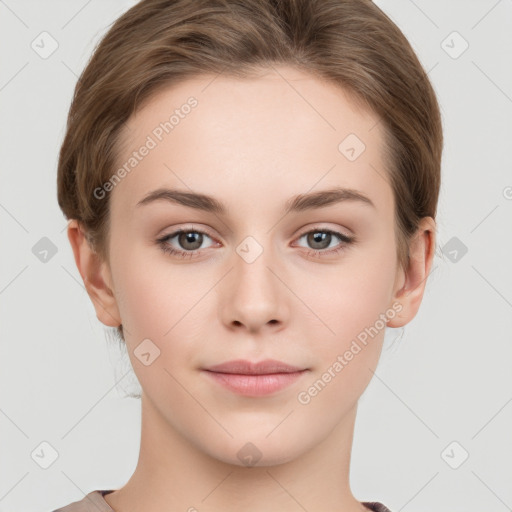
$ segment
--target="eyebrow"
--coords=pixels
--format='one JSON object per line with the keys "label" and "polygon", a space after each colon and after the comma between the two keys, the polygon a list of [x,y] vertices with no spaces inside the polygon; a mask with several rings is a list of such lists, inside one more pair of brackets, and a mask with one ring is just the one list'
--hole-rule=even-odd
{"label": "eyebrow", "polygon": [[[345,202],[355,202],[375,208],[375,204],[366,196],[357,190],[338,187],[306,194],[300,194],[289,199],[285,205],[285,213],[300,212],[321,208]],[[137,203],[137,207],[159,201],[165,201],[208,212],[214,213],[220,215],[226,215],[227,209],[225,205],[213,197],[205,194],[189,192],[174,189],[160,188],[149,193]]]}

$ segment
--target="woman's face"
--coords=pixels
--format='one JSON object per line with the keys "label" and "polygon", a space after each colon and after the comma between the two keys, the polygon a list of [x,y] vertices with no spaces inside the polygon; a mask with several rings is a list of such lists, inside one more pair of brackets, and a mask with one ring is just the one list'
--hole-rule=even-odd
{"label": "woman's face", "polygon": [[[282,67],[251,80],[210,76],[186,81],[157,93],[127,124],[118,163],[120,181],[111,187],[110,273],[117,312],[124,329],[129,354],[148,406],[165,426],[208,455],[231,464],[245,464],[247,454],[261,466],[289,461],[319,444],[350,417],[378,362],[387,320],[397,315],[401,305],[393,298],[402,278],[397,266],[394,224],[394,202],[383,160],[383,127],[375,116],[357,107],[341,90],[291,68]],[[228,378],[237,389],[228,388],[207,368],[234,360],[257,362],[272,359],[303,369],[282,388],[271,388],[284,377]],[[151,201],[153,191],[169,190]]]}

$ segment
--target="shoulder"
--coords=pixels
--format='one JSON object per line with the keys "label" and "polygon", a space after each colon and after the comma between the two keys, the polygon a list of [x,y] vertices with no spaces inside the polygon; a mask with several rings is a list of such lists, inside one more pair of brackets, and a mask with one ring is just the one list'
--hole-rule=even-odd
{"label": "shoulder", "polygon": [[[63,507],[56,509],[51,512],[114,512],[104,499],[103,496],[114,491],[110,490],[94,490],[86,495],[83,499],[71,503]],[[362,502],[362,504],[372,512],[392,512],[386,506],[379,502]]]}
{"label": "shoulder", "polygon": [[104,499],[103,496],[114,491],[110,490],[94,490],[86,495],[83,499],[73,502],[67,505],[54,510],[53,512],[114,512]]}
{"label": "shoulder", "polygon": [[391,512],[391,510],[386,507],[386,506],[379,502],[362,502],[363,505],[371,511],[374,512]]}

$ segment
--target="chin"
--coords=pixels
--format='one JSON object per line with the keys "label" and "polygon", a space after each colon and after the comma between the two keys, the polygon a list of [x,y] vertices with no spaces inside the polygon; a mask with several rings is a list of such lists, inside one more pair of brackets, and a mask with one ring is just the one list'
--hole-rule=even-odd
{"label": "chin", "polygon": [[304,448],[303,443],[288,436],[286,441],[276,434],[274,439],[271,440],[266,437],[268,432],[263,432],[258,436],[257,434],[250,436],[237,436],[227,442],[227,446],[217,447],[220,449],[212,451],[212,447],[208,445],[208,452],[210,456],[225,463],[243,468],[276,466],[281,464],[285,464],[295,459],[301,455],[297,448]]}

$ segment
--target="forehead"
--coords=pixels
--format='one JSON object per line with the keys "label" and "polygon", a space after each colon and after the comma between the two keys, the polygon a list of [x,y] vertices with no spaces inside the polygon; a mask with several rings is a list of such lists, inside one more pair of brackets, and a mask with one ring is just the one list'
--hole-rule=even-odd
{"label": "forehead", "polygon": [[390,209],[393,200],[383,161],[384,150],[383,125],[375,114],[363,108],[339,87],[301,71],[287,67],[277,67],[250,78],[239,78],[221,75],[205,75],[186,80],[161,90],[148,99],[140,110],[129,119],[120,139],[117,169],[124,166],[126,175],[113,191],[112,202],[124,207],[127,213],[147,193],[156,188],[164,186],[219,196],[227,202],[238,201],[241,208],[245,205],[243,198],[286,201],[290,196],[333,186],[340,186],[364,191],[381,210]]}

